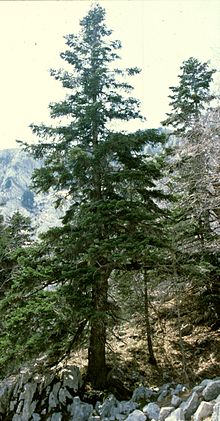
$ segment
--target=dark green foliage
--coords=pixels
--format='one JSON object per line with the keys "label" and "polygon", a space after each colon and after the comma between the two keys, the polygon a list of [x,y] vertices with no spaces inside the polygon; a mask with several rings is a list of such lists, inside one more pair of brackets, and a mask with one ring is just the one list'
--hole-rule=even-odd
{"label": "dark green foliage", "polygon": [[179,86],[170,88],[173,94],[168,97],[171,99],[170,105],[172,110],[171,113],[167,113],[168,118],[161,123],[165,126],[172,126],[177,134],[179,134],[190,129],[196,122],[200,116],[201,113],[214,97],[210,92],[210,85],[213,79],[214,69],[209,69],[208,63],[201,63],[196,59],[192,57],[182,63],[184,64],[180,68],[181,72],[179,76]]}
{"label": "dark green foliage", "polygon": [[[53,228],[42,238],[49,257],[45,267],[49,266],[56,277],[57,293],[60,291],[71,307],[75,319],[81,322],[88,320],[90,324],[88,377],[96,388],[104,388],[106,383],[105,350],[106,334],[111,316],[108,303],[108,286],[111,273],[115,271],[142,270],[143,263],[147,260],[148,250],[159,246],[164,242],[163,223],[167,211],[160,204],[169,197],[158,186],[164,162],[164,156],[145,154],[146,146],[156,148],[166,142],[165,135],[156,130],[139,131],[131,134],[121,133],[110,129],[109,122],[140,118],[138,101],[129,95],[133,87],[128,82],[129,77],[140,72],[137,68],[122,70],[113,67],[113,62],[118,59],[119,41],[110,40],[111,32],[105,27],[105,10],[96,4],[81,22],[81,31],[79,35],[69,35],[65,37],[68,50],[61,54],[62,59],[72,67],[72,73],[64,70],[51,71],[52,76],[61,82],[68,92],[64,101],[50,104],[51,117],[60,122],[50,127],[43,125],[32,125],[33,132],[39,136],[39,144],[26,147],[36,158],[44,158],[44,167],[35,171],[33,180],[37,190],[46,192],[52,187],[58,194],[57,207],[68,199],[68,209],[64,215],[62,228]],[[49,283],[52,279],[48,273],[45,278]],[[38,274],[33,274],[32,279],[38,279]],[[64,338],[64,347],[70,347]],[[54,344],[57,339],[54,335]]]}
{"label": "dark green foliage", "polygon": [[11,286],[11,281],[17,262],[17,257],[21,251],[22,247],[26,246],[30,243],[31,239],[32,229],[30,223],[30,219],[23,216],[18,212],[16,212],[4,223],[2,217],[1,226],[0,255],[0,286],[0,296],[2,297],[5,293]]}

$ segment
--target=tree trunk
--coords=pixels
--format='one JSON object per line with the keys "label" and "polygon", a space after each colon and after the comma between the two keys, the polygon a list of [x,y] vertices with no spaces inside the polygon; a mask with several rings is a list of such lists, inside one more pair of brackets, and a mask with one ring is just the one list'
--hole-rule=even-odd
{"label": "tree trunk", "polygon": [[180,312],[181,298],[181,294],[180,289],[178,285],[178,278],[176,260],[176,255],[174,251],[173,253],[172,260],[175,290],[175,296],[177,315],[177,326],[179,338],[179,343],[182,360],[182,365],[185,383],[189,383],[189,378],[187,370],[187,366],[186,355],[183,338],[182,339],[181,324],[181,316]]}
{"label": "tree trunk", "polygon": [[147,271],[148,270],[144,269],[144,293],[145,313],[145,322],[146,328],[147,340],[149,356],[148,362],[151,364],[156,366],[157,364],[153,349],[152,340],[151,330],[149,318],[149,307],[148,290],[147,275]]}
{"label": "tree trunk", "polygon": [[106,336],[107,324],[106,315],[107,303],[108,281],[108,274],[104,273],[99,275],[94,281],[92,293],[92,301],[94,313],[91,319],[91,324],[89,344],[88,355],[88,369],[87,378],[91,383],[93,388],[99,390],[103,390],[106,385],[106,359],[105,354]]}

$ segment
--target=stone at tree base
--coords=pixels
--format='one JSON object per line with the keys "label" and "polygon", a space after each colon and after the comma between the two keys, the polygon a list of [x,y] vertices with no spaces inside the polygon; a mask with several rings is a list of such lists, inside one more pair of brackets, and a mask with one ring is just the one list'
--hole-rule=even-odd
{"label": "stone at tree base", "polygon": [[118,406],[119,402],[117,400],[114,395],[110,395],[103,403],[102,405],[98,405],[97,404],[96,409],[98,413],[101,417],[101,419],[104,419],[113,416],[117,415],[119,413]]}
{"label": "stone at tree base", "polygon": [[13,390],[16,385],[14,381],[15,380],[10,378],[5,380],[4,379],[1,383],[0,392],[0,413],[3,414],[6,412],[8,404],[9,401],[13,392]]}
{"label": "stone at tree base", "polygon": [[68,411],[72,417],[71,419],[70,417],[70,421],[87,421],[93,410],[93,406],[89,404],[82,402],[81,401],[79,397],[74,397],[73,399],[73,403],[70,405],[68,405]]}
{"label": "stone at tree base", "polygon": [[136,409],[137,409],[138,405],[137,403],[130,400],[131,401],[124,401],[118,402],[118,408],[119,414],[123,414],[128,415],[133,411]]}
{"label": "stone at tree base", "polygon": [[192,392],[196,392],[199,396],[201,396],[203,389],[204,391],[205,386],[197,385],[199,386],[195,386],[192,390]]}
{"label": "stone at tree base", "polygon": [[181,404],[181,407],[183,410],[184,415],[186,420],[190,419],[191,417],[197,409],[199,405],[199,398],[197,393],[195,392],[193,392],[186,401]]}
{"label": "stone at tree base", "polygon": [[212,416],[211,421],[219,421],[220,419],[220,401],[216,403],[213,408],[213,412]]}
{"label": "stone at tree base", "polygon": [[12,421],[24,421],[22,417],[20,415],[16,414],[15,414],[12,419]]}
{"label": "stone at tree base", "polygon": [[20,395],[19,399],[22,400],[22,398],[25,402],[27,400],[31,402],[35,393],[37,388],[37,384],[35,383],[28,383],[24,385],[24,390]]}
{"label": "stone at tree base", "polygon": [[36,408],[37,404],[37,402],[36,401],[30,402],[32,403],[24,401],[24,404],[22,414],[22,419],[25,420],[29,420],[29,419],[32,415]]}
{"label": "stone at tree base", "polygon": [[51,420],[52,421],[62,421],[62,414],[60,413],[54,413],[53,415],[52,413]]}
{"label": "stone at tree base", "polygon": [[16,411],[17,414],[20,414],[22,412],[23,404],[23,400],[21,400],[18,404]]}
{"label": "stone at tree base", "polygon": [[212,382],[214,380],[208,379],[203,379],[201,383],[200,382],[199,386],[203,386],[205,388],[208,384]]}
{"label": "stone at tree base", "polygon": [[201,421],[207,417],[208,417],[212,414],[214,403],[204,401],[202,402],[201,402],[199,406],[193,416],[193,421]]}
{"label": "stone at tree base", "polygon": [[82,379],[79,367],[75,366],[65,366],[67,367],[63,368],[60,374],[60,377],[63,384],[63,387],[67,387],[72,390],[76,393],[82,386]]}
{"label": "stone at tree base", "polygon": [[[10,412],[15,411],[15,408],[17,404],[17,401],[16,400],[12,400],[11,402],[10,400],[9,410]],[[1,409],[0,411],[1,413]]]}
{"label": "stone at tree base", "polygon": [[165,421],[185,421],[185,417],[183,411],[183,409],[182,408],[178,408],[172,412],[171,413],[166,419],[165,417]]}
{"label": "stone at tree base", "polygon": [[154,419],[156,421],[159,419],[160,408],[157,404],[153,403],[148,403],[150,404],[145,405],[143,409],[144,415],[145,413],[150,420]]}
{"label": "stone at tree base", "polygon": [[58,407],[59,406],[59,402],[58,395],[61,385],[61,382],[58,382],[54,384],[51,392],[49,395],[48,406],[49,404],[49,411],[54,408]]}
{"label": "stone at tree base", "polygon": [[159,403],[162,403],[165,398],[167,398],[168,395],[174,394],[175,390],[171,387],[173,386],[172,383],[167,383],[163,385],[160,389],[160,393],[157,399],[158,404]]}
{"label": "stone at tree base", "polygon": [[158,420],[160,421],[164,421],[174,409],[174,407],[172,406],[168,406],[166,407],[162,407],[160,410],[159,416]]}
{"label": "stone at tree base", "polygon": [[179,396],[173,395],[171,401],[171,405],[175,407],[176,408],[181,404],[182,400]]}
{"label": "stone at tree base", "polygon": [[220,380],[214,380],[207,384],[207,385],[204,390],[203,389],[202,395],[204,399],[204,400],[209,401],[216,399],[217,397],[220,393]]}
{"label": "stone at tree base", "polygon": [[32,420],[35,421],[40,421],[41,419],[40,415],[36,413],[33,413],[32,416]]}
{"label": "stone at tree base", "polygon": [[152,389],[142,386],[140,386],[134,390],[131,400],[137,402],[139,402],[141,400],[149,399],[154,393]]}
{"label": "stone at tree base", "polygon": [[143,412],[137,409],[133,411],[125,420],[126,421],[146,421],[146,417]]}
{"label": "stone at tree base", "polygon": [[66,403],[67,398],[70,399],[72,399],[72,397],[68,390],[65,388],[60,388],[58,395],[58,399],[61,404],[65,405]]}

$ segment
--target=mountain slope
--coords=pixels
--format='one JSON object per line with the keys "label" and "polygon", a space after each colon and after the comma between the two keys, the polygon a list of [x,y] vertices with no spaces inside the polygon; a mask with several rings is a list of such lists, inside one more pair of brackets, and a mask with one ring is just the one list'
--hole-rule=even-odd
{"label": "mountain slope", "polygon": [[31,187],[31,177],[34,169],[39,168],[42,164],[41,162],[35,160],[25,152],[19,149],[8,149],[0,151],[0,212],[6,221],[15,211],[17,211],[31,218],[32,222],[38,233],[44,231],[48,228],[59,223],[59,218],[62,214],[54,209],[53,200],[54,202],[54,196],[52,192],[46,195],[44,194],[36,194]]}

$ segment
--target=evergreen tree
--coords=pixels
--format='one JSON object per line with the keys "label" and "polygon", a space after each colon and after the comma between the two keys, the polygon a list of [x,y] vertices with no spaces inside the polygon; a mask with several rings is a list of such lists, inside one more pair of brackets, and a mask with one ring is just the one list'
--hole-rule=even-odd
{"label": "evergreen tree", "polygon": [[157,182],[160,178],[163,158],[156,155],[150,156],[143,151],[147,143],[154,146],[165,141],[165,136],[154,130],[140,131],[132,134],[118,133],[110,129],[109,123],[118,120],[128,120],[140,117],[138,101],[128,94],[132,89],[126,78],[140,72],[137,68],[130,68],[125,70],[113,69],[113,62],[119,58],[117,52],[121,42],[109,40],[111,33],[105,26],[105,10],[96,4],[81,22],[81,31],[79,35],[69,35],[65,37],[69,49],[60,55],[72,68],[72,73],[63,70],[51,71],[52,75],[63,84],[69,93],[64,101],[50,105],[52,119],[63,119],[63,123],[51,126],[39,125],[32,125],[32,131],[40,137],[39,144],[25,147],[37,158],[44,158],[44,167],[36,170],[33,178],[36,189],[46,192],[51,188],[61,193],[56,205],[59,206],[68,197],[68,208],[63,219],[63,227],[50,230],[44,238],[53,248],[52,252],[60,269],[56,278],[72,301],[73,306],[81,302],[81,313],[85,314],[90,323],[90,331],[88,355],[88,378],[95,388],[103,388],[106,383],[106,361],[105,350],[107,329],[109,316],[108,293],[108,286],[111,273],[115,270],[141,270],[146,259],[146,249],[162,243],[162,222],[166,211],[159,206],[159,201],[167,196],[157,187]]}
{"label": "evergreen tree", "polygon": [[185,61],[180,68],[181,72],[178,76],[179,78],[179,85],[176,87],[169,87],[173,94],[169,96],[171,100],[170,104],[172,112],[167,113],[168,118],[161,123],[165,126],[171,126],[175,129],[174,133],[179,134],[190,129],[198,119],[205,108],[215,97],[210,92],[210,85],[213,79],[214,69],[210,69],[207,62],[203,63],[192,57]]}
{"label": "evergreen tree", "polygon": [[17,211],[10,217],[4,222],[3,216],[1,217],[0,228],[1,233],[0,250],[1,281],[0,296],[2,297],[9,288],[10,290],[11,283],[12,273],[16,266],[18,256],[24,246],[30,244],[32,231],[30,219],[22,215]]}

